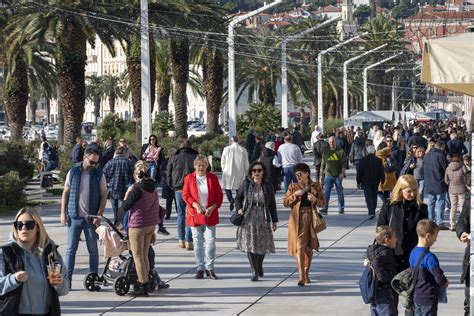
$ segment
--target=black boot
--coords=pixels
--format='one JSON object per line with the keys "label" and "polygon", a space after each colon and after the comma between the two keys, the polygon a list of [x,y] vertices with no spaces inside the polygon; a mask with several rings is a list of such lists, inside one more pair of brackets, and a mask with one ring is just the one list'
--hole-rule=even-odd
{"label": "black boot", "polygon": [[147,283],[137,283],[137,289],[134,293],[133,295],[139,297],[148,297],[149,295],[148,290]]}
{"label": "black boot", "polygon": [[260,254],[256,254],[257,258],[257,270],[259,277],[263,277],[264,275],[263,266],[263,262],[265,255]]}
{"label": "black boot", "polygon": [[256,255],[252,253],[247,253],[249,261],[252,271],[252,276],[251,281],[258,281],[258,279],[257,264]]}

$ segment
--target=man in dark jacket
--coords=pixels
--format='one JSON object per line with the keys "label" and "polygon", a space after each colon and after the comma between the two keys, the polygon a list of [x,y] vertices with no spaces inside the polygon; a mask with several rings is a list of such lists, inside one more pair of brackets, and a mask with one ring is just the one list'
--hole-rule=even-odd
{"label": "man in dark jacket", "polygon": [[451,139],[447,142],[448,151],[449,155],[453,156],[454,155],[456,154],[461,155],[467,154],[468,152],[467,148],[461,140],[459,140],[456,133],[452,133],[450,136]]}
{"label": "man in dark jacket", "polygon": [[256,141],[252,154],[251,154],[249,162],[251,163],[258,160],[261,155],[262,152],[265,147],[264,143],[263,142],[263,138],[260,134],[255,137]]}
{"label": "man in dark jacket", "polygon": [[188,140],[184,140],[174,156],[170,157],[167,166],[167,178],[169,187],[174,190],[178,213],[177,216],[177,225],[178,231],[179,247],[188,249],[193,251],[192,236],[190,227],[185,225],[186,215],[186,205],[182,198],[182,192],[184,184],[184,177],[194,171],[194,160],[199,153],[191,147],[191,142]]}
{"label": "man in dark jacket", "polygon": [[323,152],[330,148],[329,147],[328,143],[324,140],[324,135],[320,132],[316,137],[317,141],[313,144],[314,165],[316,170],[315,175],[316,173],[316,179],[319,180],[321,171],[321,165]]}
{"label": "man in dark jacket", "polygon": [[295,126],[292,135],[292,140],[293,144],[297,145],[301,150],[303,143],[303,137],[300,131],[300,130],[299,126]]}
{"label": "man in dark jacket", "polygon": [[412,145],[417,145],[417,147],[422,147],[427,148],[427,140],[421,136],[420,131],[419,133],[419,128],[414,128],[414,133],[408,140],[408,145],[411,149]]}
{"label": "man in dark jacket", "polygon": [[76,139],[76,143],[73,148],[71,154],[71,160],[73,164],[75,164],[83,161],[84,151],[84,141],[81,137],[77,137]]}
{"label": "man in dark jacket", "polygon": [[461,240],[460,241],[466,244],[465,252],[462,265],[462,271],[460,281],[465,284],[465,299],[464,304],[465,316],[469,315],[470,307],[470,294],[469,290],[470,284],[470,279],[469,275],[470,267],[470,239],[471,235],[470,226],[470,210],[471,202],[470,197],[465,200],[461,214],[457,223],[456,230],[457,237]]}
{"label": "man in dark jacket", "polygon": [[364,191],[365,200],[367,205],[368,211],[368,219],[371,220],[375,217],[375,210],[377,206],[377,193],[379,184],[385,182],[385,178],[384,167],[381,159],[380,159],[374,155],[375,151],[375,146],[368,146],[367,149],[367,156],[366,156],[360,160],[360,165],[359,170],[356,177],[358,187],[362,187]]}
{"label": "man in dark jacket", "polygon": [[357,137],[354,141],[351,146],[351,149],[349,155],[349,159],[351,163],[355,165],[357,174],[359,172],[360,160],[367,155],[367,153],[365,143],[365,136],[363,131],[358,131],[357,133]]}
{"label": "man in dark jacket", "polygon": [[425,192],[428,196],[429,201],[428,206],[429,219],[433,220],[440,226],[440,230],[447,230],[450,229],[443,224],[444,214],[447,196],[448,188],[447,184],[444,182],[444,178],[448,164],[447,160],[444,153],[445,149],[445,143],[439,140],[431,151],[427,154],[426,154],[423,160],[424,170]]}

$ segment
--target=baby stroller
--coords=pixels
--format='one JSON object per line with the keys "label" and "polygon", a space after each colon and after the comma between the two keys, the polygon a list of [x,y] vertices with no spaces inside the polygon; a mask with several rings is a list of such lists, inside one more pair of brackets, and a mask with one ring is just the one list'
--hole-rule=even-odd
{"label": "baby stroller", "polygon": [[[129,291],[132,285],[135,292],[138,286],[138,278],[132,254],[129,250],[125,253],[127,249],[126,243],[122,241],[124,235],[113,225],[111,221],[103,216],[96,216],[90,215],[87,217],[91,220],[97,218],[107,225],[103,228],[107,230],[104,235],[116,240],[117,249],[110,249],[110,244],[113,244],[113,240],[107,240],[101,239],[104,245],[104,254],[107,259],[104,269],[101,275],[97,273],[93,272],[88,273],[84,280],[84,286],[87,290],[92,292],[101,290],[101,286],[112,286],[116,294],[120,296],[126,295]],[[149,272],[148,291],[150,293],[156,290],[157,286],[156,274]],[[109,247],[106,250],[106,243]]]}

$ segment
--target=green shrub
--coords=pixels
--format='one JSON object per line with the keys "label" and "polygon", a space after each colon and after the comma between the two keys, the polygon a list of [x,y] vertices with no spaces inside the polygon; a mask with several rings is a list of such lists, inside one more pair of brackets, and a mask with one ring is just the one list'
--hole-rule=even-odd
{"label": "green shrub", "polygon": [[335,119],[329,118],[331,119],[326,119],[324,123],[324,133],[326,134],[331,133],[334,128],[341,127],[345,124],[344,123],[342,119]]}
{"label": "green shrub", "polygon": [[18,171],[10,171],[1,176],[0,185],[0,206],[5,206],[17,204],[22,203],[25,199],[25,195],[23,191],[26,186],[26,180],[20,178]]}
{"label": "green shrub", "polygon": [[275,107],[271,105],[267,104],[256,103],[250,105],[248,110],[242,115],[238,115],[237,117],[238,135],[247,135],[249,129],[253,129],[256,132],[262,135],[267,135],[278,130],[281,124],[281,114],[279,110]]}
{"label": "green shrub", "polygon": [[157,133],[158,137],[161,138],[165,137],[170,130],[174,130],[174,123],[173,116],[172,112],[166,111],[162,111],[156,114],[152,125],[152,130]]}
{"label": "green shrub", "polygon": [[97,129],[97,133],[100,139],[104,140],[110,138],[116,139],[122,136],[126,131],[126,125],[128,126],[129,123],[126,124],[124,120],[120,118],[118,114],[110,113],[105,117],[99,125]]}
{"label": "green shrub", "polygon": [[4,174],[9,171],[17,171],[20,178],[22,179],[26,178],[29,179],[33,177],[34,169],[34,161],[38,156],[38,150],[33,151],[28,148],[28,146],[22,143],[7,142],[5,143],[0,143],[0,166],[4,166],[0,170],[0,175]]}
{"label": "green shrub", "polygon": [[72,166],[71,156],[72,146],[68,145],[67,146],[63,146],[58,154],[59,154],[60,166],[60,172],[59,177],[61,182],[64,182],[66,178],[68,172]]}

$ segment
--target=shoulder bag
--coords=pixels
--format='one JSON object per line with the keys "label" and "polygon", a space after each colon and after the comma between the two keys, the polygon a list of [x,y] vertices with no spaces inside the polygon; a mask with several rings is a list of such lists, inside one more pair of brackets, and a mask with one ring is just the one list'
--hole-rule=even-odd
{"label": "shoulder bag", "polygon": [[229,219],[232,224],[236,226],[241,226],[241,225],[243,221],[244,215],[246,211],[247,205],[248,186],[249,184],[247,183],[246,189],[244,194],[243,213],[244,214],[239,214],[237,210],[235,210],[232,214]]}

